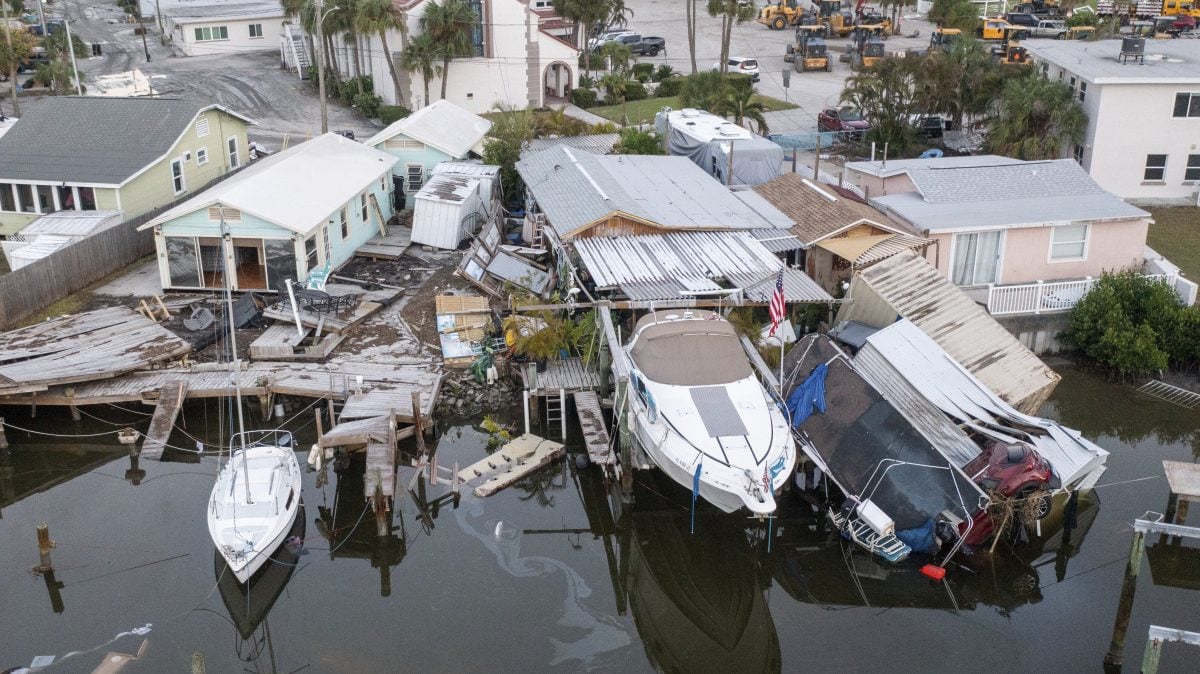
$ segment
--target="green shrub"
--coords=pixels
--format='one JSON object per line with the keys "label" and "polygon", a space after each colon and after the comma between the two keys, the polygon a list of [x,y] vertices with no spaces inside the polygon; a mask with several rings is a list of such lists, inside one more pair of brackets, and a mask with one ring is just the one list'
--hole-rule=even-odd
{"label": "green shrub", "polygon": [[382,98],[375,95],[369,90],[361,94],[356,95],[353,99],[353,106],[358,109],[361,114],[368,118],[374,118],[379,116],[380,107],[382,103]]}
{"label": "green shrub", "polygon": [[663,153],[657,134],[652,130],[644,131],[634,127],[630,127],[620,130],[620,140],[614,149],[614,153],[621,154],[659,155]]}
{"label": "green shrub", "polygon": [[597,82],[596,78],[586,74],[580,74],[578,81],[578,88],[587,89],[595,88]]}
{"label": "green shrub", "polygon": [[660,81],[655,91],[655,97],[673,97],[679,95],[684,82],[684,78],[677,76],[671,76]]}
{"label": "green shrub", "polygon": [[632,68],[632,72],[634,79],[643,84],[648,81],[649,81],[655,69],[654,63],[637,63]]}
{"label": "green shrub", "polygon": [[410,110],[402,106],[379,106],[378,113],[383,124],[387,125],[404,118],[411,114]]}
{"label": "green shrub", "polygon": [[676,72],[671,65],[663,65],[659,65],[652,75],[652,81],[657,82],[661,82],[678,74]]}
{"label": "green shrub", "polygon": [[571,91],[571,99],[573,104],[581,108],[586,108],[595,106],[597,102],[597,93],[591,89],[576,88]]}
{"label": "green shrub", "polygon": [[636,101],[646,99],[648,96],[646,88],[640,81],[632,80],[625,85],[625,101]]}

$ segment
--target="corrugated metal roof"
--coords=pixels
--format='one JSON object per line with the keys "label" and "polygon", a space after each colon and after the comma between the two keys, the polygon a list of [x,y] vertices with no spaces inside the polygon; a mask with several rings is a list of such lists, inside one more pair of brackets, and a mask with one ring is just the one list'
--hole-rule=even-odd
{"label": "corrugated metal roof", "polygon": [[[680,232],[660,235],[575,239],[572,244],[598,288],[602,290],[619,289],[631,299],[642,300],[678,299],[696,293],[715,293],[723,289],[741,288],[748,293],[759,285],[766,284],[765,292],[754,291],[753,301],[766,301],[774,287],[774,282],[782,262],[747,232]],[[830,301],[830,296],[802,272],[789,269],[785,274],[785,294],[789,301]]]}
{"label": "corrugated metal roof", "polygon": [[595,154],[609,154],[620,139],[619,133],[609,133],[607,134],[592,134],[576,136],[568,136],[553,138],[537,138],[526,142],[522,149],[522,152],[534,153],[544,151],[560,145],[581,150]]}
{"label": "corrugated metal roof", "polygon": [[44,215],[22,228],[19,233],[24,236],[49,234],[63,236],[85,236],[120,222],[122,215],[122,211],[106,210],[98,211],[61,211],[50,214]]}
{"label": "corrugated metal roof", "polygon": [[855,273],[849,295],[854,298],[857,284],[866,284],[901,316],[910,320],[936,342],[953,358],[1008,403],[1020,409],[1029,401],[1041,402],[1061,378],[960,290],[937,272],[925,259],[909,251],[903,251]]}
{"label": "corrugated metal roof", "polygon": [[483,164],[482,162],[455,162],[445,161],[433,166],[432,175],[450,174],[461,175],[476,177],[493,177],[499,174],[500,167],[492,165]]}
{"label": "corrugated metal roof", "polygon": [[769,228],[771,229],[757,229],[750,232],[753,237],[769,251],[776,254],[804,248],[803,242],[797,237],[785,229]]}
{"label": "corrugated metal roof", "polygon": [[439,100],[393,123],[367,141],[366,146],[374,147],[400,134],[421,142],[455,158],[463,158],[479,145],[492,126],[492,122],[446,100]]}
{"label": "corrugated metal roof", "polygon": [[874,245],[859,256],[854,262],[854,266],[866,266],[887,258],[906,250],[918,251],[932,244],[932,240],[914,236],[904,235],[895,235]]}
{"label": "corrugated metal roof", "polygon": [[687,230],[719,230],[771,228],[783,215],[766,218],[758,210],[772,208],[764,203],[757,209],[743,201],[685,157],[630,155],[599,156],[560,146],[546,151],[524,155],[517,163],[517,170],[552,227],[565,239],[584,226],[618,211],[643,219],[664,228]]}
{"label": "corrugated metal roof", "polygon": [[461,175],[453,174],[436,174],[429,179],[416,194],[415,198],[428,200],[442,203],[459,204],[463,203],[477,191],[479,186],[479,180]]}

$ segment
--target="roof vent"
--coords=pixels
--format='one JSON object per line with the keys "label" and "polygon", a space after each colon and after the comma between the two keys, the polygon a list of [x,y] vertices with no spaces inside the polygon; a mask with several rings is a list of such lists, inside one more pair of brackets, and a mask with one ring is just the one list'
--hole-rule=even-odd
{"label": "roof vent", "polygon": [[726,123],[719,126],[717,130],[721,135],[729,137],[735,137],[740,135],[740,127],[733,124]]}
{"label": "roof vent", "polygon": [[1121,50],[1117,60],[1124,64],[1132,61],[1144,65],[1145,42],[1145,38],[1141,37],[1124,37],[1122,40]]}
{"label": "roof vent", "polygon": [[699,112],[695,109],[689,108],[685,108],[680,111],[681,116],[686,117],[699,117]]}

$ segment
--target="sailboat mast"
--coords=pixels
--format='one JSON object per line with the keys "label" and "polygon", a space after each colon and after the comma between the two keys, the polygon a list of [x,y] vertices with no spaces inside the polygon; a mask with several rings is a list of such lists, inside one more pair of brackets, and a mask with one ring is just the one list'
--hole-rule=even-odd
{"label": "sailboat mast", "polygon": [[[237,416],[239,432],[236,436],[240,441],[243,452],[243,467],[246,503],[252,502],[249,482],[248,463],[245,454],[245,433],[240,384],[240,360],[237,355],[236,331],[234,318],[230,270],[230,262],[232,258],[231,239],[224,216],[224,206],[219,206],[224,276],[223,281],[226,305],[226,315],[231,353],[231,372],[234,381]],[[230,446],[230,461],[233,456],[233,447]]]}

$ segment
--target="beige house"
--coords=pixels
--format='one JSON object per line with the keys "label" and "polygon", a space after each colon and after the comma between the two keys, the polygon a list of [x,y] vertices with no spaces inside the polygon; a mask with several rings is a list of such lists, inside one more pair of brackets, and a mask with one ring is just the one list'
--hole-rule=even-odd
{"label": "beige house", "polygon": [[218,105],[173,98],[50,97],[43,102],[36,115],[26,116],[0,138],[0,235],[10,236],[44,214],[62,211],[120,211],[126,221],[198,192],[215,179],[248,163],[247,127],[256,122]]}

